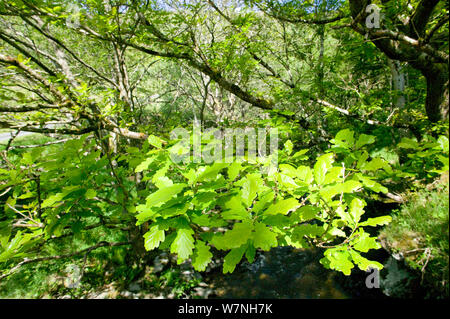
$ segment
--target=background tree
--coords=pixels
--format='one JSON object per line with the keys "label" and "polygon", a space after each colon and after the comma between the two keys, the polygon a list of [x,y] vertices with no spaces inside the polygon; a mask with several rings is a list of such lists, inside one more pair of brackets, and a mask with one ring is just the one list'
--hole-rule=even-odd
{"label": "background tree", "polygon": [[[278,245],[313,246],[325,249],[324,266],[349,274],[355,264],[364,270],[371,262],[359,254],[380,246],[363,228],[386,223],[390,218],[360,221],[368,198],[402,200],[383,185],[406,190],[416,180],[428,180],[449,168],[444,156],[448,150],[448,55],[448,1],[381,2],[381,28],[369,28],[366,22],[368,1],[142,1],[120,0],[40,1],[17,0],[0,3],[0,128],[11,135],[2,152],[1,173],[2,229],[0,261],[8,264],[2,278],[28,263],[79,256],[106,247],[130,246],[130,259],[139,267],[153,256],[147,252],[161,246],[177,254],[179,263],[191,257],[196,269],[204,269],[212,257],[213,249],[226,251],[224,271],[230,273],[243,257],[253,260],[256,249],[267,250]],[[199,121],[204,129],[255,126],[277,127],[281,132],[280,167],[264,178],[259,172],[267,164],[246,162],[230,165],[195,163],[175,166],[167,155],[174,145],[169,140],[169,131],[178,126],[188,128]],[[13,143],[20,132],[42,133],[50,140],[29,149]],[[59,242],[81,235],[82,245],[51,255],[52,242]],[[93,229],[117,231],[110,242],[86,235]]]}

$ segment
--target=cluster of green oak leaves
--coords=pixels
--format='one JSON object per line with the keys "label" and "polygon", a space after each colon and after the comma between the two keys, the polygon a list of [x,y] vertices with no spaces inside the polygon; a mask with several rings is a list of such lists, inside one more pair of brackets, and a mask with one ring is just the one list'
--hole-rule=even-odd
{"label": "cluster of green oak leaves", "polygon": [[[190,161],[176,162],[172,156],[180,151],[180,140],[164,139],[151,135],[142,148],[128,147],[125,153],[114,155],[102,152],[97,139],[89,133],[51,148],[36,148],[16,156],[10,155],[7,169],[0,169],[1,190],[9,190],[4,207],[4,217],[0,223],[0,264],[7,271],[24,262],[50,260],[55,253],[45,251],[46,243],[74,235],[88,244],[88,229],[103,226],[115,230],[118,242],[112,245],[129,244],[130,234],[138,234],[137,240],[149,251],[155,249],[168,250],[177,256],[179,264],[189,260],[197,271],[204,271],[213,259],[224,253],[223,273],[233,272],[237,264],[243,260],[253,261],[257,250],[267,251],[276,246],[292,246],[298,248],[320,247],[325,250],[321,262],[325,267],[350,274],[355,265],[363,270],[383,267],[380,263],[369,260],[362,255],[372,249],[380,249],[380,244],[365,230],[391,222],[391,216],[365,217],[366,199],[376,194],[389,192],[382,182],[394,176],[399,178],[418,177],[418,172],[434,174],[448,170],[448,139],[444,136],[419,143],[406,137],[395,148],[406,152],[408,160],[402,169],[391,167],[384,158],[369,155],[368,148],[376,141],[374,136],[363,134],[358,135],[348,128],[338,132],[325,153],[314,157],[308,149],[295,150],[291,140],[284,140],[281,148],[269,156],[253,159],[246,156],[224,163],[219,160],[212,163]],[[77,252],[70,252],[57,258],[75,256]],[[276,166],[272,161],[274,155],[279,160]]]}
{"label": "cluster of green oak leaves", "polygon": [[[356,138],[353,131],[346,129],[337,134],[329,151],[316,159],[312,167],[306,163],[308,150],[301,150],[294,153],[292,144],[289,140],[277,155],[281,164],[274,168],[267,159],[254,162],[238,159],[232,163],[215,162],[208,165],[192,163],[181,166],[172,162],[170,149],[178,146],[163,147],[163,141],[153,136],[150,142],[155,148],[149,152],[147,157],[135,170],[147,172],[145,176],[156,185],[157,190],[149,194],[145,202],[137,207],[138,225],[150,221],[150,228],[144,236],[146,250],[167,249],[177,254],[179,263],[191,258],[194,269],[204,271],[213,258],[212,248],[226,251],[223,267],[223,273],[233,272],[236,266],[245,257],[252,264],[257,249],[267,251],[274,247],[288,245],[298,248],[306,248],[312,245],[327,248],[322,263],[325,267],[337,270],[349,275],[355,264],[364,271],[369,267],[383,268],[381,264],[364,258],[361,254],[380,247],[379,243],[365,231],[363,227],[387,224],[391,219],[389,215],[364,220],[363,216],[366,203],[362,197],[363,192],[387,192],[387,189],[373,179],[378,170],[391,171],[389,164],[381,158],[370,158],[364,147],[376,141],[373,136],[362,134]],[[151,163],[158,163],[159,169],[155,167]]]}

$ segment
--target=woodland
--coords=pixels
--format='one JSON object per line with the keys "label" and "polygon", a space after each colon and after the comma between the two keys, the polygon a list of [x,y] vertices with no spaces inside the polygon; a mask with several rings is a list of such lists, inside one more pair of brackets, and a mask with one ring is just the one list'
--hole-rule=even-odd
{"label": "woodland", "polygon": [[[170,298],[449,298],[449,0],[0,0],[0,298]],[[376,272],[376,289],[369,289],[366,278],[371,271]],[[236,132],[230,140],[225,132]]]}

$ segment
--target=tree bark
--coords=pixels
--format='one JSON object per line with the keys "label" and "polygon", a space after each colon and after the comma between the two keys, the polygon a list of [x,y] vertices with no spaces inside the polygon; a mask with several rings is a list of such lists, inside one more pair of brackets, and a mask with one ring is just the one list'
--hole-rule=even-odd
{"label": "tree bark", "polygon": [[428,119],[432,122],[437,122],[441,120],[448,121],[449,111],[449,78],[448,69],[449,65],[448,56],[446,52],[441,51],[430,43],[422,43],[422,37],[426,32],[426,27],[439,0],[422,0],[417,6],[414,14],[409,20],[408,24],[404,28],[406,32],[399,32],[385,29],[383,30],[371,29],[364,25],[367,14],[364,9],[372,2],[369,0],[349,0],[351,13],[354,20],[351,26],[354,30],[368,38],[390,59],[409,63],[414,68],[421,71],[426,79],[427,88],[425,108]]}
{"label": "tree bark", "polygon": [[401,69],[399,61],[395,61],[388,58],[388,64],[391,70],[392,84],[392,88],[395,93],[395,98],[393,103],[394,107],[398,109],[402,109],[405,105],[406,101],[404,94],[406,82],[405,77],[405,73]]}
{"label": "tree bark", "polygon": [[433,68],[425,73],[423,71],[425,78],[426,76],[427,84],[426,109],[427,115],[430,121],[435,122],[442,120],[448,120],[449,116],[449,72],[447,66],[440,65]]}

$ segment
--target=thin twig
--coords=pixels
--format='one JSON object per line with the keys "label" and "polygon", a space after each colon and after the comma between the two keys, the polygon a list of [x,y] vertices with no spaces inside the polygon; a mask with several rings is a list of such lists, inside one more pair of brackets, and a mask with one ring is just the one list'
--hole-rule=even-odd
{"label": "thin twig", "polygon": [[65,139],[54,141],[49,142],[41,144],[35,145],[20,145],[11,147],[10,149],[18,149],[35,148],[40,147],[57,144],[66,142],[73,139]]}
{"label": "thin twig", "polygon": [[431,255],[431,250],[430,248],[426,248],[425,253],[426,254],[427,254],[426,260],[424,265],[423,266],[421,270],[422,274],[421,279],[421,285],[423,282],[425,273],[425,269],[430,259]]}

